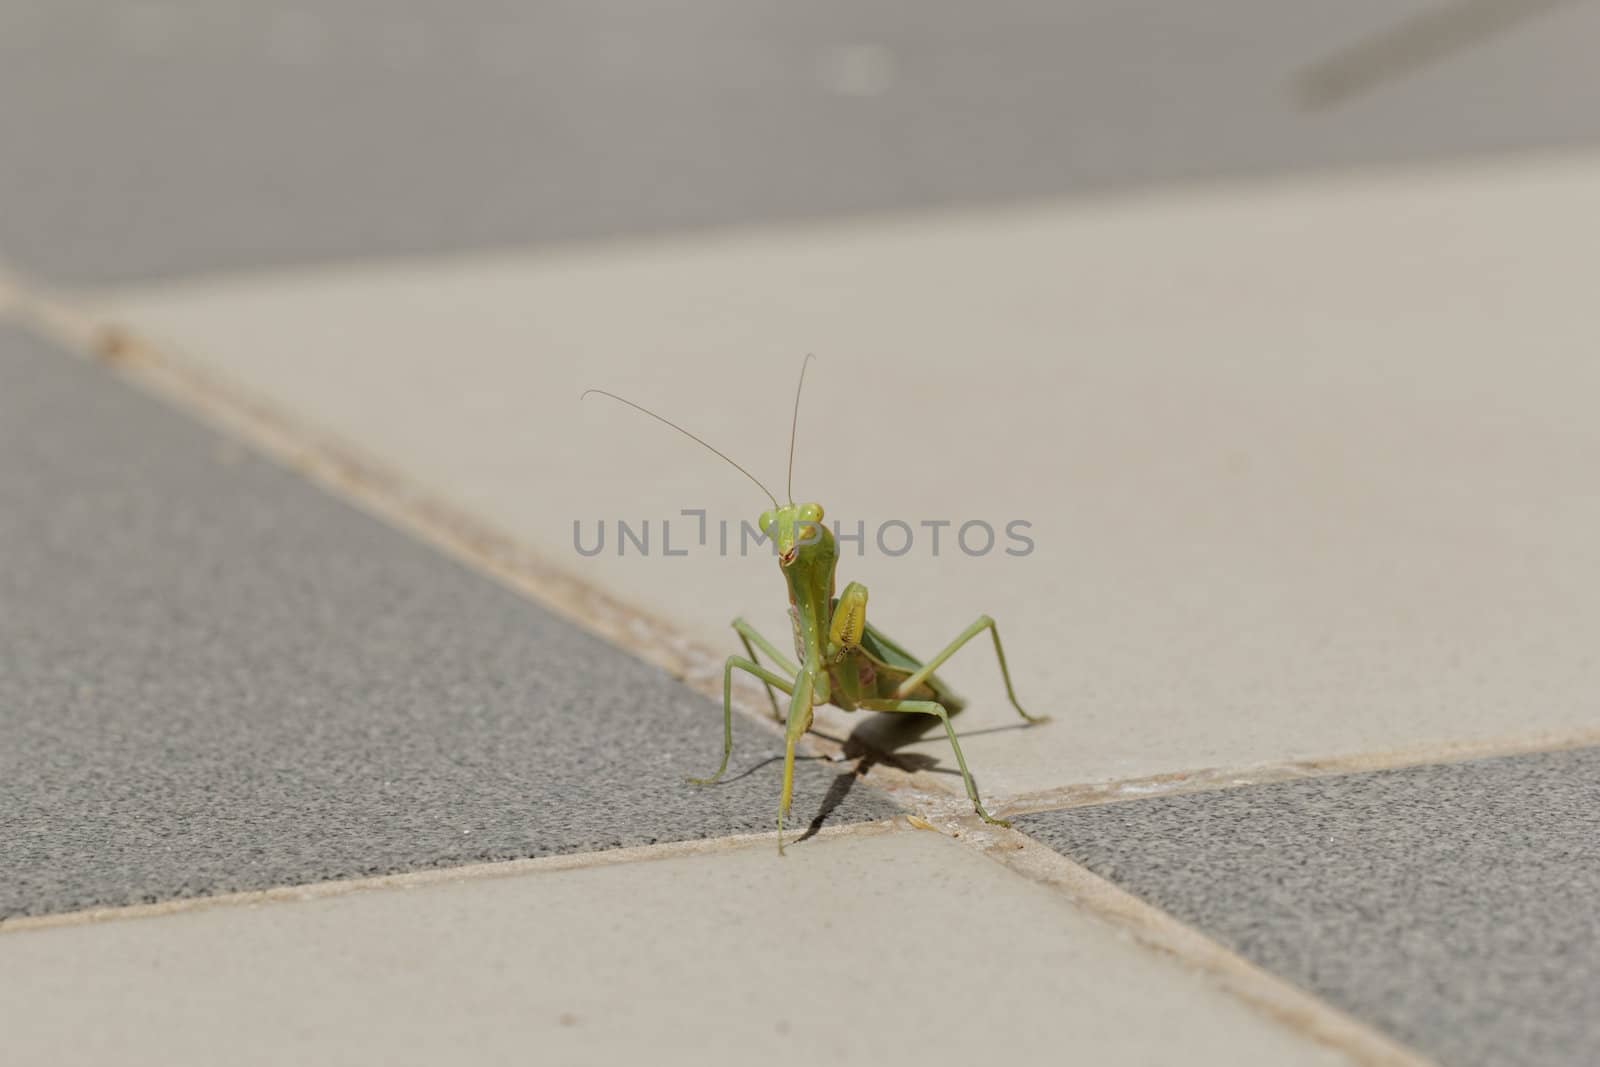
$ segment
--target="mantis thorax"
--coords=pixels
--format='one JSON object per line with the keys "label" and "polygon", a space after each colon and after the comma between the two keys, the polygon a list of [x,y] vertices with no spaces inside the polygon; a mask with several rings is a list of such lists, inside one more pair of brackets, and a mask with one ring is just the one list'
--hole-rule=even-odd
{"label": "mantis thorax", "polygon": [[760,518],[761,526],[773,540],[789,590],[790,600],[795,612],[802,657],[813,671],[820,670],[822,650],[828,627],[837,551],[835,540],[822,522],[823,508],[815,502],[781,506],[763,513]]}

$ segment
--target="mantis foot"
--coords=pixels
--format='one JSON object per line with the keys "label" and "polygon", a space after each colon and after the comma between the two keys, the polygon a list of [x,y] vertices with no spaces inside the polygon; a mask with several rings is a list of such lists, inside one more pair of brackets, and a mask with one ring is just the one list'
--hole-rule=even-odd
{"label": "mantis foot", "polygon": [[1012,825],[1010,821],[993,817],[980,805],[975,805],[975,811],[986,823],[1004,828],[1011,828]]}

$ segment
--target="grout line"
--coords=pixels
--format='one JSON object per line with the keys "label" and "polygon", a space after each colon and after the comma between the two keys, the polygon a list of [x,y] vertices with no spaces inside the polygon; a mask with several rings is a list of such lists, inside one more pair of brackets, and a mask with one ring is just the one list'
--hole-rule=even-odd
{"label": "grout line", "polygon": [[1024,877],[1058,891],[1078,907],[1132,936],[1138,943],[1200,973],[1276,1023],[1369,1067],[1437,1067],[1432,1061],[1352,1017],[1315,994],[1307,992],[1255,964],[1173,916],[1095,874],[1047,846],[1015,830],[987,826],[971,815],[957,820],[938,820],[938,825],[912,817],[911,824],[951,835]]}
{"label": "grout line", "polygon": [[1547,752],[1600,745],[1600,727],[1459,742],[1432,743],[1391,750],[1258,764],[1234,768],[1207,768],[1105,782],[1069,785],[1012,797],[997,806],[994,813],[1002,817],[1299,780],[1395,770],[1428,765],[1458,763],[1498,757]]}
{"label": "grout line", "polygon": [[[215,908],[319,900],[372,890],[416,888],[442,884],[554,872],[738,851],[776,843],[776,831],[566,854],[425,869],[378,876],[333,880],[123,906],[97,907],[75,911],[0,919],[0,935],[126,920],[153,918]],[[894,819],[821,828],[811,839],[879,836],[905,827],[905,816]],[[791,839],[790,848],[801,844]]]}

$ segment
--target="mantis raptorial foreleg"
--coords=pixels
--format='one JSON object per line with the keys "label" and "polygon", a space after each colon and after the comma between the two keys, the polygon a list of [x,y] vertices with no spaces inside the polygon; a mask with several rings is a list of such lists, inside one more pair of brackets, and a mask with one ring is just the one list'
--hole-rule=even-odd
{"label": "mantis raptorial foreleg", "polygon": [[[742,618],[735,618],[731,625],[739,635],[750,660],[757,661],[756,649],[760,650],[775,664],[780,672],[792,678],[799,673],[799,668],[784,657],[773,644]],[[773,718],[780,722],[784,721],[771,684],[766,684],[765,688],[771,704]]]}
{"label": "mantis raptorial foreleg", "polygon": [[732,672],[736,667],[755,676],[771,686],[776,686],[787,694],[794,692],[792,680],[780,676],[743,657],[731,656],[725,661],[724,678],[724,745],[722,758],[716,773],[706,778],[689,778],[691,784],[708,785],[717,782],[726,770],[730,758],[732,743],[731,725],[732,721]]}
{"label": "mantis raptorial foreleg", "polygon": [[983,615],[953,640],[946,648],[926,662],[922,667],[904,680],[897,688],[896,694],[903,697],[913,692],[923,681],[967,642],[986,628],[990,630],[1008,698],[1021,717],[1031,723],[1047,721],[1047,716],[1032,716],[1021,706],[1015,694],[996,624],[989,616]]}
{"label": "mantis raptorial foreleg", "polygon": [[977,790],[966,764],[948,713],[942,705],[934,701],[879,699],[869,699],[861,702],[860,707],[866,710],[885,712],[908,712],[935,715],[941,720],[953,749],[966,791],[977,813],[985,822],[1009,828],[1010,823],[990,816],[981,803]]}
{"label": "mantis raptorial foreleg", "polygon": [[781,797],[777,820],[778,854],[783,855],[783,824],[791,806],[796,745],[798,740],[809,728],[812,722],[815,675],[809,670],[800,670],[797,674],[791,696],[791,702],[787,721]]}

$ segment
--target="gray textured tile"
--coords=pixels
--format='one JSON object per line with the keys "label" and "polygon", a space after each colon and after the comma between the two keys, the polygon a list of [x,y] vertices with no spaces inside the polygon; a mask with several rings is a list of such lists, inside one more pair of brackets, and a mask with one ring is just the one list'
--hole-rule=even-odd
{"label": "gray textured tile", "polygon": [[1449,1065],[1580,1065],[1593,1063],[1600,1041],[1600,821],[1600,749],[1585,749],[1221,791],[1027,816],[1019,827],[1262,964]]}
{"label": "gray textured tile", "polygon": [[1432,3],[1221,0],[1217,3],[1007,0],[978,5],[954,0],[822,0],[797,5],[711,0],[666,5],[590,0],[525,5],[502,0],[367,0],[287,6],[254,0],[10,0],[0,14],[0,253],[54,280],[98,282],[312,261],[583,239],[666,229],[985,202],[1201,177],[1373,163],[1594,142],[1600,133],[1600,88],[1589,44],[1600,31],[1600,7],[1573,3],[1327,113],[1303,113],[1290,88],[1295,71]]}
{"label": "gray textured tile", "polygon": [[[781,768],[769,764],[722,788],[694,789],[682,776],[710,771],[721,748],[720,708],[525,600],[126,387],[99,369],[5,329],[0,346],[0,917],[520,856],[532,856],[771,829]],[[796,830],[840,800],[831,822],[890,815],[891,804],[818,763],[801,765]],[[733,769],[751,768],[779,746],[772,735],[744,723]]]}

